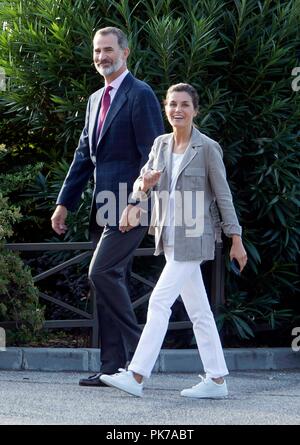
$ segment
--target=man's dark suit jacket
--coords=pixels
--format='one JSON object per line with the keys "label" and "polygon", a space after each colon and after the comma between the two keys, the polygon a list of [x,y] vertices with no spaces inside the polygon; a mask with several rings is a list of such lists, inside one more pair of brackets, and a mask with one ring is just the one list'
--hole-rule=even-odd
{"label": "man's dark suit jacket", "polygon": [[[84,128],[74,155],[74,158],[55,204],[62,204],[69,210],[74,211],[77,207],[82,193],[87,182],[94,172],[95,187],[94,191],[93,202],[99,192],[106,190],[114,192],[116,199],[117,210],[119,205],[119,183],[127,183],[128,194],[132,191],[133,183],[139,175],[140,168],[146,163],[153,142],[156,137],[164,132],[161,110],[158,100],[152,90],[146,83],[135,78],[132,74],[128,73],[119,88],[108,111],[102,130],[101,136],[97,143],[95,135],[98,122],[101,99],[105,88],[102,88],[91,95],[88,101]],[[97,204],[98,209],[101,204]]]}

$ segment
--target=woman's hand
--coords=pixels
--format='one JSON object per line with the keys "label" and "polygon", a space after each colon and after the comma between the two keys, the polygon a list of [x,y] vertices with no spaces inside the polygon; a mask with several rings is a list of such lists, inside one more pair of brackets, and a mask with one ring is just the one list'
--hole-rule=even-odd
{"label": "woman's hand", "polygon": [[142,212],[140,207],[131,205],[128,205],[124,210],[121,216],[119,223],[119,230],[123,233],[127,232],[135,227],[139,225],[140,221],[141,212]]}
{"label": "woman's hand", "polygon": [[154,187],[158,182],[160,178],[162,172],[157,170],[147,170],[143,175],[141,181],[140,190],[146,193],[150,188]]}
{"label": "woman's hand", "polygon": [[240,267],[240,273],[243,270],[247,262],[247,254],[245,249],[243,245],[241,237],[238,235],[233,235],[232,238],[232,246],[230,252],[230,259],[231,261],[234,257],[238,262]]}

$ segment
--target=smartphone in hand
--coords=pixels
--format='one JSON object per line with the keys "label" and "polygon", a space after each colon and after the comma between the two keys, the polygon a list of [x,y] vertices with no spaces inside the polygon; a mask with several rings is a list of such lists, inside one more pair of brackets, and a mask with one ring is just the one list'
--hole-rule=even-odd
{"label": "smartphone in hand", "polygon": [[233,258],[230,263],[231,270],[238,276],[240,276],[241,275],[240,268],[238,261],[234,258]]}

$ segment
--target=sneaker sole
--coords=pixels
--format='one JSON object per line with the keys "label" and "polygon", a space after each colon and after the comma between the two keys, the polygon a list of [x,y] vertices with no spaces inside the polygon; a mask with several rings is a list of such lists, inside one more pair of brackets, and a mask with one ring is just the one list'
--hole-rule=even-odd
{"label": "sneaker sole", "polygon": [[114,388],[118,389],[126,393],[139,398],[143,397],[143,393],[139,394],[131,392],[128,390],[122,387],[118,386],[115,384],[109,383],[111,382],[104,380],[100,380],[102,381],[107,385],[113,388]]}
{"label": "sneaker sole", "polygon": [[227,395],[217,396],[194,396],[196,395],[191,396],[183,395],[181,393],[181,397],[189,398],[194,399],[224,399],[228,398],[228,393]]}

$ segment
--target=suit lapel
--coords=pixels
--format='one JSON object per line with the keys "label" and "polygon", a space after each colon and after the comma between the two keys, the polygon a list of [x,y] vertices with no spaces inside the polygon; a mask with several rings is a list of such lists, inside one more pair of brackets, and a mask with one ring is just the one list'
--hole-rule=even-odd
{"label": "suit lapel", "polygon": [[126,94],[125,93],[118,90],[114,99],[108,111],[104,122],[102,131],[97,145],[98,147],[99,143],[104,136],[107,130],[111,124],[113,120],[122,107],[125,102],[126,102],[127,98]]}
{"label": "suit lapel", "polygon": [[131,73],[128,73],[118,89],[118,90],[107,113],[106,118],[104,122],[100,138],[97,142],[97,149],[99,144],[116,116],[123,106],[127,99],[127,91],[131,88],[134,78]]}
{"label": "suit lapel", "polygon": [[98,121],[100,109],[100,105],[102,97],[104,91],[104,87],[98,91],[98,92],[92,104],[91,103],[91,108],[89,120],[90,121],[89,126],[90,130],[89,131],[90,143],[90,147],[95,147],[96,143],[96,130],[98,126]]}

